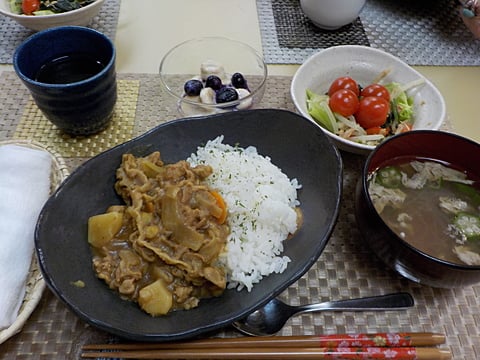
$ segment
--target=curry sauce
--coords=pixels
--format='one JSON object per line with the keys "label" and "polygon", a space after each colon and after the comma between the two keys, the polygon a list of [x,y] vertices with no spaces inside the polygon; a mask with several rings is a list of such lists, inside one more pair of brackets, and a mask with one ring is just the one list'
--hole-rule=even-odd
{"label": "curry sauce", "polygon": [[205,184],[205,179],[212,174],[212,167],[205,165],[191,167],[187,161],[180,161],[174,164],[164,164],[158,151],[145,157],[137,158],[130,154],[123,154],[121,166],[117,169],[115,189],[126,205],[115,205],[107,209],[106,213],[93,216],[89,219],[89,240],[93,255],[93,266],[98,278],[102,279],[123,298],[137,302],[143,310],[154,316],[165,314],[173,310],[195,308],[202,298],[222,295],[226,285],[226,271],[219,257],[225,250],[227,238],[230,230],[226,222],[227,208],[219,193]]}

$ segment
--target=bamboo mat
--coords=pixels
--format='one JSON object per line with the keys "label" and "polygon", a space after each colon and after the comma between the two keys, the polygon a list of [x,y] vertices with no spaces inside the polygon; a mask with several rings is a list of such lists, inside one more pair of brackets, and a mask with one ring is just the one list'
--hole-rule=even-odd
{"label": "bamboo mat", "polygon": [[[339,313],[328,312],[304,315],[292,318],[282,330],[281,335],[321,334],[392,331],[431,331],[445,333],[447,337],[447,345],[451,350],[455,359],[480,359],[480,285],[456,289],[435,289],[410,282],[385,267],[369,250],[362,240],[355,224],[353,194],[364,158],[357,155],[342,153],[344,164],[344,191],[339,219],[330,241],[317,262],[301,279],[291,286],[281,295],[282,299],[294,305],[337,299],[376,295],[399,291],[409,291],[415,299],[415,307],[406,311],[381,312]],[[32,103],[27,91],[21,84],[13,72],[5,72],[0,75],[0,140],[32,138],[50,147],[62,156],[70,171],[91,156],[115,144],[140,134],[161,123],[177,117],[176,104],[161,88],[158,76],[145,74],[119,74],[119,100],[113,124],[103,133],[88,138],[74,139],[60,135],[42,119]],[[47,289],[37,307],[21,332],[0,345],[0,359],[78,359],[81,345],[94,342],[120,341],[115,337],[91,327],[78,318]],[[268,80],[266,93],[260,107],[295,110],[289,94],[291,77],[270,76]],[[225,329],[215,336],[238,336],[232,329]]]}

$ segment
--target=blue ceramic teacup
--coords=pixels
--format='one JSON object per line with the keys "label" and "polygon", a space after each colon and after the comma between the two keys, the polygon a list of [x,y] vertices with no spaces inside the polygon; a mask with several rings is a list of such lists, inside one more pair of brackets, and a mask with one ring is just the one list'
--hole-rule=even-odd
{"label": "blue ceramic teacup", "polygon": [[15,51],[13,61],[15,71],[30,92],[35,102],[44,115],[63,132],[72,135],[88,135],[96,133],[106,128],[112,117],[117,97],[117,90],[115,64],[115,48],[111,40],[103,34],[90,28],[74,26],[64,26],[49,29],[36,33],[24,41]]}

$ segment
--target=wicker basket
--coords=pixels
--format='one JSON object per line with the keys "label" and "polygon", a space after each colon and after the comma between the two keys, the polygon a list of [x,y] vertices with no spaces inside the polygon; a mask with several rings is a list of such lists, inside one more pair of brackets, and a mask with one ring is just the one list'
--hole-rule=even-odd
{"label": "wicker basket", "polygon": [[[10,327],[0,331],[0,344],[19,332],[41,299],[45,286],[45,282],[42,276],[35,253],[34,252],[32,259],[29,276],[27,283],[25,296],[16,320]],[[40,150],[48,151],[52,156],[51,187],[50,193],[52,194],[60,184],[69,174],[67,166],[62,158],[41,144],[30,140],[7,140],[5,141],[0,141],[0,146],[10,144],[17,145]]]}

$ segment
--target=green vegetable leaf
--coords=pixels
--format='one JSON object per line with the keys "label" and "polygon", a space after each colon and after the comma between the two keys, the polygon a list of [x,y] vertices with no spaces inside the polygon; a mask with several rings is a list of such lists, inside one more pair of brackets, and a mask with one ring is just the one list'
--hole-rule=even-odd
{"label": "green vegetable leaf", "polygon": [[16,14],[22,14],[22,0],[9,0],[9,3],[11,11]]}
{"label": "green vegetable leaf", "polygon": [[414,112],[413,105],[413,99],[409,98],[403,88],[399,83],[392,82],[384,86],[388,89],[391,99],[391,103],[392,113],[395,121],[398,123],[409,120],[413,117]]}
{"label": "green vegetable leaf", "polygon": [[337,121],[336,121],[335,117],[328,104],[329,99],[328,95],[317,94],[307,88],[306,92],[307,98],[307,109],[309,113],[317,123],[318,123],[323,127],[333,133],[336,133],[338,129]]}
{"label": "green vegetable leaf", "polygon": [[56,11],[61,12],[65,12],[74,10],[80,8],[81,6],[79,2],[75,0],[57,0],[53,5],[52,3],[52,8]]}

